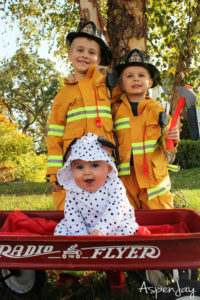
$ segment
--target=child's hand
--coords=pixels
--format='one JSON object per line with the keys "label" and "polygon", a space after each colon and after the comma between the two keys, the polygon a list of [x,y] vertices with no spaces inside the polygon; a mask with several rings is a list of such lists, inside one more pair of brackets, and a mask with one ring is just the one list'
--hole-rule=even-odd
{"label": "child's hand", "polygon": [[95,236],[99,236],[104,235],[98,230],[93,230],[90,234],[90,235]]}
{"label": "child's hand", "polygon": [[53,181],[52,183],[51,181],[51,184],[55,191],[59,191],[63,189],[59,184],[57,181]]}
{"label": "child's hand", "polygon": [[179,126],[177,126],[173,127],[170,131],[169,129],[165,131],[165,134],[167,138],[173,140],[177,142],[180,140],[180,131],[178,127]]}

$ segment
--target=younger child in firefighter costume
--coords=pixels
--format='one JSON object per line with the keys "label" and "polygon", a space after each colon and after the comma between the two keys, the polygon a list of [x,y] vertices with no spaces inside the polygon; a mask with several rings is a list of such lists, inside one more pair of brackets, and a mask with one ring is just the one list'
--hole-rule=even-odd
{"label": "younger child in firefighter costume", "polygon": [[179,130],[177,127],[170,131],[166,127],[168,120],[167,116],[164,111],[163,107],[154,100],[147,96],[148,89],[156,86],[160,79],[160,74],[156,67],[145,60],[140,50],[134,49],[124,58],[120,64],[116,66],[116,71],[119,78],[119,83],[124,93],[121,98],[113,103],[112,111],[117,139],[120,158],[120,162],[118,166],[119,175],[125,186],[130,203],[137,209],[166,209],[173,208],[173,198],[170,189],[170,178],[169,178],[165,153],[167,153],[166,144],[166,139],[171,138],[177,145],[179,138]]}
{"label": "younger child in firefighter costume", "polygon": [[105,76],[100,73],[97,69],[98,64],[105,66],[110,64],[112,57],[111,51],[107,46],[101,37],[101,33],[97,31],[95,24],[92,22],[87,22],[81,29],[76,32],[70,32],[67,36],[67,41],[70,47],[69,54],[69,58],[74,69],[75,81],[65,80],[65,87],[60,90],[54,100],[49,124],[48,139],[48,151],[47,174],[54,189],[53,195],[54,201],[54,210],[64,210],[65,192],[59,184],[56,175],[58,170],[63,167],[63,157],[66,150],[74,138],[80,138],[89,132],[99,135],[103,135],[113,143],[113,124],[111,112],[111,102],[108,97],[105,80]]}

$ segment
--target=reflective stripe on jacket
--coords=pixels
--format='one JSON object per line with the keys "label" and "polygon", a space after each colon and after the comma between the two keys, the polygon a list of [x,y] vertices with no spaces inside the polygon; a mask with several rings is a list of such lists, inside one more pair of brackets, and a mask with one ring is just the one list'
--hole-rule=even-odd
{"label": "reflective stripe on jacket", "polygon": [[[50,118],[47,142],[48,140],[48,153],[47,172],[47,176],[54,175],[57,173],[58,169],[63,166],[63,156],[67,148],[73,139],[82,137],[84,135],[89,132],[99,135],[104,135],[109,140],[114,143],[113,134],[113,124],[111,112],[111,101],[107,96],[105,80],[105,76],[98,72],[95,66],[91,66],[88,71],[85,77],[78,80],[78,82],[70,82],[65,80],[66,87],[62,88],[55,98],[53,104]],[[101,127],[98,127],[96,119],[98,116],[101,120]]]}
{"label": "reflective stripe on jacket", "polygon": [[[126,95],[123,95],[120,100],[114,102],[112,106],[112,110],[120,158],[120,162],[118,166],[119,176],[130,175],[130,167],[131,153],[133,156],[133,162],[137,180],[140,188],[147,188],[149,197],[150,199],[170,189],[170,187],[165,185],[165,182],[170,183],[168,175],[166,159],[164,154],[165,150],[165,139],[162,137],[158,144],[158,140],[161,135],[161,129],[158,123],[159,117],[159,113],[165,109],[154,100],[148,97],[138,104],[138,116],[134,116],[132,112],[131,107]],[[143,167],[144,163],[144,155],[148,171],[148,175],[144,175]]]}

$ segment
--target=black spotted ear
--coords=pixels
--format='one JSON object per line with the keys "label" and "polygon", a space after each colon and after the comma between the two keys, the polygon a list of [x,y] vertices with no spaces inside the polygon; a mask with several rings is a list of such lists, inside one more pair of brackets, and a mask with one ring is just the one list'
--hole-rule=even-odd
{"label": "black spotted ear", "polygon": [[63,161],[66,162],[71,152],[71,147],[77,140],[77,138],[76,138],[71,141],[73,142],[71,142],[66,150],[66,151],[63,157]]}
{"label": "black spotted ear", "polygon": [[108,147],[112,149],[115,149],[117,147],[115,145],[103,136],[98,136],[97,141],[103,145],[104,146]]}
{"label": "black spotted ear", "polygon": [[103,136],[98,136],[97,141],[104,146],[105,146],[109,148],[114,149],[115,153],[115,156],[117,161],[118,164],[120,160],[119,158],[119,154],[117,146],[111,142]]}

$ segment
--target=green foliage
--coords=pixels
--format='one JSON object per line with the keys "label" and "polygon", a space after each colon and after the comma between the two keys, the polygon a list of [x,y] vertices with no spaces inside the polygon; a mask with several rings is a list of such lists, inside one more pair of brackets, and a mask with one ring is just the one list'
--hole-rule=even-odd
{"label": "green foliage", "polygon": [[182,140],[181,142],[180,140],[178,147],[178,151],[176,155],[175,164],[181,165],[179,166],[184,169],[185,169],[197,167],[200,167],[200,140],[196,141],[190,140]]}
{"label": "green foliage", "polygon": [[2,102],[7,109],[7,114],[10,120],[17,122],[21,131],[35,138],[35,143],[37,151],[44,152],[46,151],[46,139],[49,116],[53,99],[60,88],[60,79],[59,74],[55,70],[54,64],[49,60],[41,59],[36,53],[32,54],[27,54],[25,50],[21,49],[16,52],[16,53],[9,61],[4,62],[0,70],[0,94]]}
{"label": "green foliage", "polygon": [[45,181],[46,167],[47,158],[45,154],[36,155],[33,151],[25,154],[22,154],[16,158],[15,162],[13,163],[15,167],[15,179],[20,181],[27,182],[32,182],[36,181],[37,182],[41,182]]}
{"label": "green foliage", "polygon": [[[0,134],[1,138],[0,149],[0,169],[4,170],[4,174],[5,175],[1,174],[3,183],[9,180],[32,181],[39,181],[37,182],[45,181],[46,159],[46,155],[42,154],[38,155],[35,154],[33,144],[33,139],[19,132],[15,126],[11,123],[0,118]],[[7,169],[7,173],[5,167],[8,163],[10,167]],[[14,176],[12,176],[12,172],[14,172]]]}
{"label": "green foliage", "polygon": [[12,123],[8,122],[1,122],[0,120],[0,134],[1,138],[0,149],[0,164],[4,164],[6,162],[11,162],[15,161],[18,156],[26,153],[32,151],[33,147],[32,139],[29,137],[25,135],[20,133]]}
{"label": "green foliage", "polygon": [[8,164],[3,164],[5,165],[0,165],[0,183],[8,183],[14,181],[14,173],[13,166]]}
{"label": "green foliage", "polygon": [[107,1],[108,2],[107,0],[97,0],[97,1],[99,5],[102,17],[106,20],[107,20],[107,15],[108,5]]}
{"label": "green foliage", "polygon": [[179,74],[182,78],[184,83],[190,84],[192,88],[197,94],[199,91],[199,86],[200,72],[199,68],[200,60],[199,54],[200,46],[199,5],[199,1],[189,1],[185,0],[177,1],[166,0],[162,1],[162,6],[160,0],[151,0],[147,2],[147,22],[148,44],[148,52],[157,66],[161,71],[163,85],[167,82],[169,86],[173,84],[173,82],[177,66],[181,55],[185,74]]}
{"label": "green foliage", "polygon": [[39,46],[44,39],[49,41],[50,50],[54,46],[56,46],[55,54],[63,58],[66,64],[66,49],[65,36],[73,27],[78,25],[80,19],[78,11],[78,7],[75,1],[49,0],[30,0],[26,1],[20,0],[21,1],[10,0],[8,1],[6,0],[2,3],[1,1],[1,7],[5,12],[5,18],[11,18],[11,26],[13,21],[17,21],[20,30],[22,34],[22,38],[21,43],[26,47],[35,49],[35,46]]}
{"label": "green foliage", "polygon": [[[143,1],[146,6],[147,18],[147,38],[148,52],[152,61],[158,66],[161,71],[163,82],[167,80],[168,86],[172,85],[180,55],[183,55],[183,63],[185,68],[183,76],[184,82],[190,85],[197,94],[199,85],[200,73],[199,69],[200,59],[199,53],[200,47],[199,1],[191,0],[192,1],[182,0],[178,1],[164,0],[161,4],[160,0]],[[78,8],[77,1],[61,0],[56,1],[50,0],[29,0],[25,1],[5,0],[2,3],[2,11],[4,11],[4,18],[8,23],[10,19],[18,23],[19,28],[22,34],[21,44],[30,49],[40,45],[41,41],[47,40],[49,44],[49,49],[55,48],[54,54],[62,58],[65,65],[67,61],[65,38],[67,34],[78,26],[80,19]],[[111,8],[107,7],[107,1],[98,0],[103,18],[109,23],[109,19],[107,19],[107,11]],[[122,8],[125,6],[125,1],[119,1]]]}
{"label": "green foliage", "polygon": [[183,140],[192,139],[193,141],[193,137],[191,129],[189,125],[188,119],[187,121],[185,118],[181,118],[181,122],[182,126],[181,128],[180,139]]}

